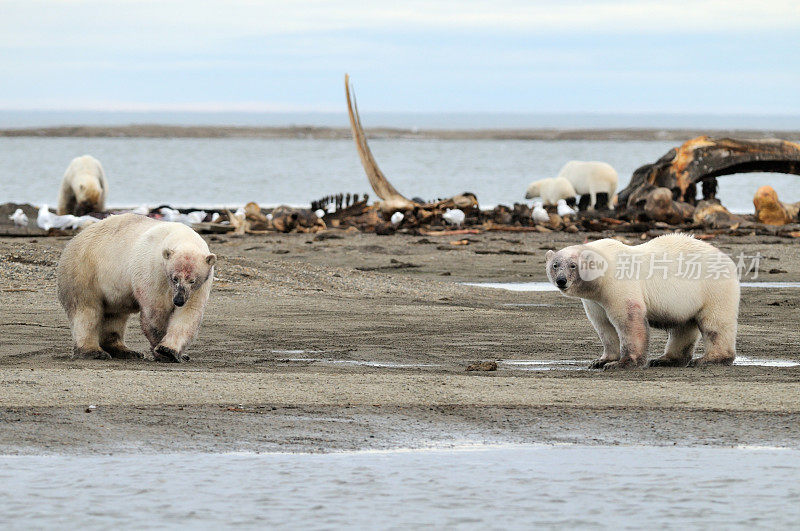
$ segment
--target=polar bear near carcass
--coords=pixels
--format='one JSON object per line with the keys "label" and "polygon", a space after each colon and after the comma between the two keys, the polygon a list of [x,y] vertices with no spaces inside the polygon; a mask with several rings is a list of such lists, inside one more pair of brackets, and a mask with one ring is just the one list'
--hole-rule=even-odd
{"label": "polar bear near carcass", "polygon": [[103,212],[105,208],[105,201],[107,194],[108,186],[103,169],[99,161],[90,155],[85,155],[72,160],[64,175],[59,193],[57,215],[70,215],[81,216],[93,212]]}
{"label": "polar bear near carcass", "polygon": [[[669,330],[669,337],[664,356],[651,361],[649,366],[696,366],[714,363],[730,365],[734,361],[740,291],[737,268],[732,259],[709,244],[682,234],[669,234],[637,246],[628,246],[616,240],[606,239],[547,252],[546,266],[548,277],[565,296],[581,298],[588,318],[595,328],[603,345],[603,355],[591,363],[590,368],[624,368],[642,366],[646,362],[650,326]],[[692,359],[696,343],[702,334],[705,348],[702,358]]]}
{"label": "polar bear near carcass", "polygon": [[545,205],[557,205],[558,201],[562,199],[574,199],[577,194],[574,188],[570,182],[563,178],[545,178],[531,183],[526,190],[526,199],[530,199],[540,197]]}
{"label": "polar bear near carcass", "polygon": [[596,161],[578,161],[574,160],[566,163],[559,172],[557,178],[564,178],[571,183],[578,195],[589,195],[589,210],[593,210],[597,203],[597,194],[603,193],[607,194],[608,208],[613,209],[615,201],[615,196],[618,184],[618,175],[615,169],[607,163]]}

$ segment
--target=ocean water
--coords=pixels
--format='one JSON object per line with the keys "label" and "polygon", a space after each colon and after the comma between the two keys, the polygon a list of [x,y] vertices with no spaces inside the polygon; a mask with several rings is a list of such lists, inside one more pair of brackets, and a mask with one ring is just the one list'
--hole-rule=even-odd
{"label": "ocean water", "polygon": [[[60,181],[70,159],[89,152],[103,163],[109,182],[109,207],[170,204],[177,206],[238,206],[253,200],[264,206],[281,204],[304,205],[326,195],[344,192],[368,193],[375,198],[362,169],[352,140],[278,139],[158,139],[136,138],[20,138],[0,138],[0,200],[55,205]],[[541,141],[499,140],[428,140],[388,139],[369,142],[380,166],[395,187],[409,197],[417,196],[426,200],[450,196],[467,191],[475,193],[483,207],[524,201],[525,190],[529,181],[555,175],[568,159],[608,161],[620,172],[620,188],[627,184],[633,171],[642,164],[655,161],[676,144],[671,141]],[[768,183],[774,187],[784,202],[800,201],[799,177],[779,174],[744,174],[720,177],[720,198],[731,211],[753,212],[752,197],[759,186]]]}
{"label": "ocean water", "polygon": [[0,512],[5,529],[53,528],[168,528],[217,529],[221,527],[327,529],[335,528],[388,529],[429,527],[470,529],[549,528],[779,529],[795,527],[800,519],[800,451],[762,448],[547,446],[479,446],[456,449],[315,454],[210,454],[0,457]]}

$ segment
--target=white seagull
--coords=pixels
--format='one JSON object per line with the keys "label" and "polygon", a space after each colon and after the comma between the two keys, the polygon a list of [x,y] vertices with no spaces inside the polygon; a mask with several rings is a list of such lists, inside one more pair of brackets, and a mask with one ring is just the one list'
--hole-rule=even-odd
{"label": "white seagull", "polygon": [[533,203],[532,218],[536,223],[547,223],[550,221],[550,217],[546,210],[543,207],[543,203],[540,201],[538,201]]}
{"label": "white seagull", "polygon": [[90,223],[96,222],[97,219],[88,215],[80,216],[68,215],[56,215],[50,212],[47,204],[41,206],[37,216],[37,225],[44,230],[48,230],[52,228],[61,229],[67,228],[76,229],[80,228]]}
{"label": "white seagull", "polygon": [[465,215],[463,211],[459,209],[449,209],[441,216],[448,224],[459,226],[463,223],[465,219]]}
{"label": "white seagull", "polygon": [[172,222],[176,222],[180,220],[181,214],[178,210],[173,209],[166,207],[164,207],[159,210],[159,212],[162,216],[164,221]]}
{"label": "white seagull", "polygon": [[17,208],[13,214],[9,216],[9,219],[13,221],[16,226],[27,226],[29,221],[27,215],[22,211],[24,210]]}
{"label": "white seagull", "polygon": [[559,199],[557,203],[557,211],[558,215],[562,217],[575,215],[577,211],[569,207],[564,199]]}

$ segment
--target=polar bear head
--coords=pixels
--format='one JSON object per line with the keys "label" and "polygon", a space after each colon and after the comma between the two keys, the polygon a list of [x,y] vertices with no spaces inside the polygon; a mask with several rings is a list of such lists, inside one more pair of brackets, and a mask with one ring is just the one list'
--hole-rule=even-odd
{"label": "polar bear head", "polygon": [[528,189],[527,187],[525,198],[528,199],[532,199],[537,197],[541,197],[540,184],[541,186],[541,180],[533,182],[529,184]]}
{"label": "polar bear head", "polygon": [[213,274],[213,267],[216,261],[216,255],[199,250],[196,246],[183,246],[175,248],[165,248],[162,252],[165,269],[169,283],[173,290],[173,304],[178,307],[183,306],[191,298],[192,294],[202,288]]}
{"label": "polar bear head", "polygon": [[101,201],[103,191],[101,181],[94,175],[84,173],[76,176],[72,182],[72,188],[76,203],[75,210],[75,214],[80,216],[96,210]]}
{"label": "polar bear head", "polygon": [[580,245],[565,248],[559,251],[549,250],[546,255],[546,270],[549,280],[564,294],[568,296],[586,298],[600,288],[598,281],[602,278],[608,268],[608,261],[599,253]]}

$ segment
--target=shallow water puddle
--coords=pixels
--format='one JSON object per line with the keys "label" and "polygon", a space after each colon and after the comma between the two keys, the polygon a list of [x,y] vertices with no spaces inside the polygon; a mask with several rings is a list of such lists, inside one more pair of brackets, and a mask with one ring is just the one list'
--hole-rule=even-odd
{"label": "shallow water puddle", "polygon": [[734,362],[734,365],[739,366],[751,366],[774,367],[791,367],[800,366],[800,362],[788,360],[772,359],[766,359],[752,358],[744,356],[737,356]]}
{"label": "shallow water puddle", "polygon": [[[336,365],[350,365],[383,368],[414,368],[437,367],[442,365],[434,364],[421,363],[413,364],[385,361],[357,360],[340,360],[324,358],[283,358],[275,361],[289,363],[312,363]],[[276,353],[282,353],[287,351],[272,351]],[[296,353],[303,353],[309,351],[300,351]]]}
{"label": "shallow water puddle", "polygon": [[[464,285],[487,288],[502,289],[517,292],[555,292],[559,290],[552,284],[548,282],[465,282]],[[782,288],[800,288],[800,282],[741,282],[741,287],[752,288],[771,288],[775,289]]]}
{"label": "shallow water puddle", "polygon": [[741,282],[740,287],[761,288],[800,288],[800,282]]}
{"label": "shallow water puddle", "polygon": [[[588,369],[589,360],[501,360],[497,363],[502,367],[509,370],[540,371],[560,370],[571,371]],[[744,356],[738,356],[733,364],[737,366],[779,367],[779,368],[800,366],[800,362],[790,360],[770,359],[753,358]]]}
{"label": "shallow water puddle", "polygon": [[277,354],[291,355],[308,354],[314,354],[321,353],[324,351],[311,350],[297,349],[279,350],[271,350],[272,353]]}
{"label": "shallow water puddle", "polygon": [[589,362],[584,360],[501,360],[497,363],[502,367],[511,370],[538,371],[562,370],[569,371],[587,370]]}
{"label": "shallow water puddle", "polygon": [[323,362],[335,364],[340,364],[362,366],[385,368],[409,368],[432,367],[441,366],[438,364],[430,364],[426,363],[412,364],[393,362],[369,361],[355,360],[323,360]]}
{"label": "shallow water puddle", "polygon": [[552,284],[548,282],[474,282],[465,282],[464,285],[487,288],[502,289],[518,292],[537,292],[558,291],[558,289]]}

